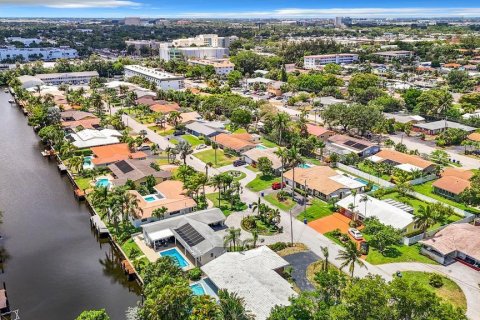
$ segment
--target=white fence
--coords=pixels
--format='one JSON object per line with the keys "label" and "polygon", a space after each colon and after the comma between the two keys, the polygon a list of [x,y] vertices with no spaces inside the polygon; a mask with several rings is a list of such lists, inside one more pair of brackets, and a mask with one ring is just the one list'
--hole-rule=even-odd
{"label": "white fence", "polygon": [[422,184],[426,182],[434,180],[438,178],[437,175],[433,174],[430,175],[422,177],[412,180],[409,182],[412,186]]}
{"label": "white fence", "polygon": [[393,183],[387,181],[382,179],[379,177],[369,174],[355,168],[339,163],[337,163],[337,167],[342,170],[371,182],[385,188],[391,188],[395,186]]}

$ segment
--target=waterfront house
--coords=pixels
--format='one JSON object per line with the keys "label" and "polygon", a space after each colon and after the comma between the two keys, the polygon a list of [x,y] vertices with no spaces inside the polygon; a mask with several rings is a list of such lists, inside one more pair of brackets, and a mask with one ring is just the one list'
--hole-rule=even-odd
{"label": "waterfront house", "polygon": [[328,200],[334,198],[342,198],[350,194],[352,190],[363,190],[365,184],[350,177],[342,174],[327,166],[312,166],[314,167],[295,168],[295,181],[293,181],[293,170],[290,170],[284,173],[284,178],[287,185],[304,190],[306,185],[308,194],[319,198],[323,200]]}
{"label": "waterfront house", "polygon": [[78,132],[67,135],[66,138],[76,147],[81,149],[93,147],[113,144],[117,144],[120,142],[119,139],[122,135],[119,131],[111,129],[93,130],[95,129],[85,129]]}
{"label": "waterfront house", "polygon": [[146,159],[147,155],[143,152],[132,152],[126,143],[115,144],[90,148],[93,155],[92,163],[96,166],[106,166],[115,162],[128,159]]}
{"label": "waterfront house", "polygon": [[77,128],[86,129],[95,129],[99,128],[100,124],[100,119],[90,112],[86,112],[77,110],[70,110],[68,111],[61,112],[61,124],[62,128],[67,129],[76,130]]}
{"label": "waterfront house", "polygon": [[474,174],[471,170],[465,170],[454,168],[446,168],[441,174],[441,178],[435,181],[432,185],[434,192],[442,196],[453,200],[458,201],[460,194],[468,188],[469,188],[471,184],[470,180]]}
{"label": "waterfront house", "polygon": [[161,170],[157,170],[152,167],[152,161],[148,160],[129,159],[125,159],[108,165],[108,167],[112,173],[114,179],[111,181],[114,186],[122,186],[128,181],[126,180],[131,180],[137,186],[144,185],[147,177],[149,176],[153,176],[157,183],[170,179],[173,174],[169,171]]}
{"label": "waterfront house", "polygon": [[[154,186],[155,192],[146,196],[142,196],[138,191],[134,190],[128,191],[135,196],[138,202],[138,210],[135,218],[131,218],[132,223],[136,228],[143,224],[171,217],[177,215],[185,214],[193,211],[196,206],[196,202],[186,194],[181,181],[173,180],[166,180]],[[166,210],[163,217],[156,217],[154,214],[154,210],[163,208],[165,206]]]}
{"label": "waterfront house", "polygon": [[222,229],[226,218],[220,209],[216,208],[212,208],[204,210],[197,211],[142,225],[142,232],[145,243],[150,247],[157,248],[167,241],[173,240],[177,247],[181,248],[186,256],[194,259],[196,265],[200,265],[205,264],[225,253],[223,238],[219,235],[217,230]]}
{"label": "waterfront house", "polygon": [[245,308],[253,313],[256,319],[261,320],[267,319],[271,311],[274,306],[287,306],[291,304],[289,298],[297,296],[290,283],[282,277],[282,273],[289,263],[266,246],[262,246],[255,249],[239,252],[228,252],[201,267],[202,270],[218,289],[223,289],[236,294],[244,300]]}

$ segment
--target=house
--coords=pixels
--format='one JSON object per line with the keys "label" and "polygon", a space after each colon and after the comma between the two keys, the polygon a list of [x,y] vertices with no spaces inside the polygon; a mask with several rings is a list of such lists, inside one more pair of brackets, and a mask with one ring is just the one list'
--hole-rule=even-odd
{"label": "house", "polygon": [[115,185],[113,186],[122,186],[129,180],[133,181],[136,186],[142,185],[145,183],[147,176],[153,176],[157,183],[170,179],[172,175],[171,171],[159,170],[155,170],[151,165],[152,161],[148,160],[141,160],[125,159],[108,165],[108,167],[112,173],[114,179],[110,181]]}
{"label": "house", "polygon": [[327,166],[312,166],[314,167],[300,168],[295,168],[295,183],[293,183],[293,170],[290,170],[284,173],[284,178],[287,185],[304,190],[306,185],[308,194],[324,200],[328,200],[334,198],[342,198],[351,193],[351,190],[363,190],[364,184],[360,182],[342,174]]}
{"label": "house", "polygon": [[197,211],[142,225],[142,231],[145,243],[152,248],[157,248],[162,242],[173,238],[175,243],[179,247],[183,247],[185,254],[191,256],[195,262],[195,265],[203,265],[225,253],[225,249],[223,239],[215,230],[221,228],[224,224],[226,217],[219,208],[211,208],[205,210]]}
{"label": "house", "polygon": [[320,126],[311,124],[307,124],[307,130],[309,135],[312,135],[325,142],[331,137],[335,135],[335,132],[333,131]]}
{"label": "house", "polygon": [[181,118],[180,120],[182,124],[188,124],[196,121],[201,119],[201,117],[199,113],[195,111],[191,111],[193,112],[187,112],[181,113]]}
{"label": "house", "polygon": [[475,142],[480,142],[480,133],[474,132],[470,134],[467,137],[468,140]]}
{"label": "house", "polygon": [[335,135],[327,139],[328,142],[327,147],[330,152],[334,152],[341,155],[345,155],[349,154],[353,152],[361,157],[366,157],[374,154],[380,151],[380,147],[377,145],[368,141],[351,137],[346,135]]}
{"label": "house", "polygon": [[214,284],[219,289],[223,289],[236,294],[245,301],[245,309],[250,310],[254,315],[256,320],[263,320],[267,319],[273,307],[279,305],[287,306],[290,305],[289,298],[297,295],[288,281],[284,279],[281,275],[284,269],[289,263],[265,245],[248,251],[240,252],[228,252],[201,267],[202,270]]}
{"label": "house", "polygon": [[267,92],[277,97],[281,96],[283,93],[282,88],[285,83],[286,82],[279,81],[275,81],[270,83],[267,85]]}
{"label": "house", "polygon": [[176,103],[174,102],[172,103],[167,101],[161,100],[159,101],[155,101],[155,104],[149,106],[149,108],[152,112],[161,113],[169,113],[180,110],[180,106]]}
{"label": "house", "polygon": [[441,178],[435,181],[432,185],[434,192],[444,197],[452,199],[456,201],[459,201],[459,196],[465,189],[469,188],[471,184],[470,181],[474,174],[471,170],[463,170],[455,168],[446,168],[441,174]]}
{"label": "house", "polygon": [[272,168],[276,174],[280,174],[282,169],[282,165],[281,158],[275,154],[276,149],[270,148],[263,149],[259,148],[253,148],[249,150],[242,153],[245,162],[253,167],[256,167],[259,159],[265,157],[269,159],[272,163]]}
{"label": "house", "polygon": [[211,138],[225,131],[224,125],[222,122],[208,121],[195,121],[190,123],[185,126],[187,132],[195,136],[200,137],[206,137]]}
{"label": "house", "polygon": [[386,119],[393,119],[395,122],[404,124],[409,123],[419,123],[425,121],[425,118],[422,117],[418,115],[411,115],[403,113],[383,113]]}
{"label": "house", "polygon": [[476,128],[468,126],[458,123],[450,121],[444,120],[434,121],[436,122],[422,123],[417,123],[412,126],[412,131],[419,132],[430,135],[436,135],[444,131],[448,128],[455,128],[463,130],[467,132],[472,132],[476,130]]}
{"label": "house", "polygon": [[456,261],[459,261],[473,267],[477,270],[480,270],[480,227],[465,223],[460,223],[456,224],[450,224],[438,232],[431,238],[419,241],[422,246],[421,253],[444,265],[450,264]]}
{"label": "house", "polygon": [[215,143],[222,149],[227,149],[235,151],[237,153],[242,153],[256,147],[256,144],[246,139],[251,135],[246,134],[246,136],[231,134],[222,133],[217,135],[211,140]]}
{"label": "house", "polygon": [[106,145],[113,144],[117,144],[120,142],[119,139],[122,135],[119,131],[111,129],[93,130],[95,129],[85,129],[78,132],[69,134],[66,138],[77,148],[87,148]]}
{"label": "house", "polygon": [[164,207],[168,210],[164,214],[164,218],[168,218],[177,215],[185,214],[193,211],[196,206],[196,202],[191,197],[187,196],[181,181],[171,180],[167,180],[158,184],[154,187],[155,193],[149,195],[143,196],[136,190],[128,191],[138,199],[138,208],[136,218],[130,218],[132,223],[136,228],[143,224],[159,220],[161,218],[153,216],[155,209],[159,209]]}
{"label": "house", "polygon": [[340,213],[356,221],[362,222],[365,219],[369,217],[376,217],[382,224],[391,226],[402,231],[404,233],[409,233],[418,230],[415,225],[413,213],[414,209],[409,206],[391,199],[380,200],[365,194],[358,194],[354,195],[350,195],[336,203]]}
{"label": "house", "polygon": [[137,105],[145,105],[150,107],[151,106],[157,103],[160,100],[156,100],[155,97],[156,96],[146,95],[137,99],[136,102]]}
{"label": "house", "polygon": [[61,124],[64,129],[68,128],[71,129],[75,129],[78,127],[85,129],[97,129],[100,125],[100,119],[93,114],[89,112],[80,111],[76,110],[71,110],[67,111],[61,112]]}
{"label": "house", "polygon": [[96,166],[106,166],[112,163],[123,160],[130,159],[146,159],[147,155],[143,152],[132,152],[126,143],[115,144],[90,148],[93,155],[92,163]]}
{"label": "house", "polygon": [[435,171],[437,166],[436,164],[430,161],[421,158],[421,157],[404,153],[394,150],[385,149],[371,156],[366,159],[375,163],[384,163],[392,165],[395,168],[408,172],[420,171],[423,173],[431,173]]}

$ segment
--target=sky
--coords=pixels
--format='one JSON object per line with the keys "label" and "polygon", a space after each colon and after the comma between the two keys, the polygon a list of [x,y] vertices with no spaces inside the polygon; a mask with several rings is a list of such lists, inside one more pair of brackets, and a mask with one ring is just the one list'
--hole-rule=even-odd
{"label": "sky", "polygon": [[447,17],[451,16],[480,17],[480,0],[460,0],[456,1],[430,0],[405,1],[401,0],[337,0],[333,1],[317,0],[213,0],[184,0],[178,1],[166,0],[0,0],[0,17],[75,17],[122,18],[128,16],[133,16],[155,18],[176,18],[180,17],[191,18],[279,18],[283,19],[294,18],[312,18],[341,16],[360,17]]}

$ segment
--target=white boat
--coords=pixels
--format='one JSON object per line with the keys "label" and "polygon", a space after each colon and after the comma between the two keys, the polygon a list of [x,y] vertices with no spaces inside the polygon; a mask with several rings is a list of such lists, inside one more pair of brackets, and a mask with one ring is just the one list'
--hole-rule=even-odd
{"label": "white boat", "polygon": [[13,101],[15,100],[11,99],[7,101],[12,104],[15,102]]}

